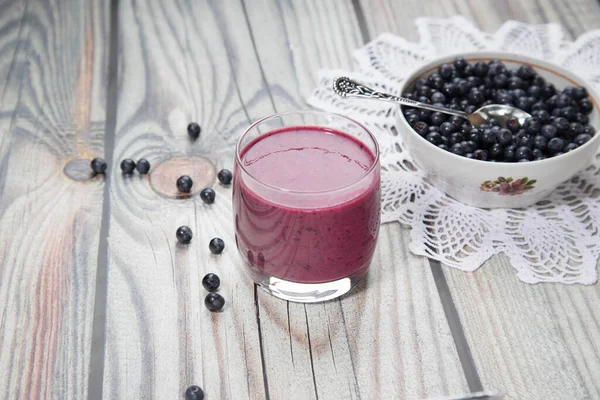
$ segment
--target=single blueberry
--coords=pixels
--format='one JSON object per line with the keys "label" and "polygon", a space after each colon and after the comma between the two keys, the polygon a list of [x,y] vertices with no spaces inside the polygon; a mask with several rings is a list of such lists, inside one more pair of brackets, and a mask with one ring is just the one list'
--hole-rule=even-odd
{"label": "single blueberry", "polygon": [[580,112],[584,114],[588,114],[591,113],[594,107],[593,103],[589,98],[585,98],[581,100],[580,100],[578,104]]}
{"label": "single blueberry", "polygon": [[581,113],[577,113],[576,118],[576,122],[578,122],[582,124],[583,125],[585,125],[589,124],[589,116]]}
{"label": "single blueberry", "polygon": [[524,83],[522,79],[516,76],[513,76],[509,78],[507,84],[508,89],[514,90],[515,89],[521,89]]}
{"label": "single blueberry", "polygon": [[455,144],[463,141],[464,139],[463,135],[459,132],[453,132],[449,137],[449,143],[451,146]]}
{"label": "single blueberry", "polygon": [[504,149],[500,144],[496,143],[489,149],[488,154],[489,157],[496,160],[501,160],[503,156],[504,150]]}
{"label": "single blueberry", "polygon": [[107,168],[107,165],[104,159],[100,158],[94,158],[91,162],[91,168],[95,174],[104,174]]}
{"label": "single blueberry", "polygon": [[464,109],[465,113],[470,114],[474,113],[477,109],[478,108],[474,105],[469,105]]}
{"label": "single blueberry", "polygon": [[447,117],[445,114],[439,112],[435,112],[431,114],[430,121],[433,126],[434,125],[439,126],[446,121]]}
{"label": "single blueberry", "polygon": [[[549,107],[543,101],[539,101],[535,103],[534,103],[531,108],[532,112],[540,111],[541,110],[548,111]],[[550,115],[549,113],[548,115]]]}
{"label": "single blueberry", "polygon": [[535,135],[539,133],[541,130],[542,125],[541,124],[536,118],[531,117],[524,120],[523,128],[527,134],[531,135]]}
{"label": "single blueberry", "polygon": [[543,85],[542,84],[541,97],[544,98],[549,98],[556,94],[556,90],[553,84],[547,83]]}
{"label": "single blueberry", "polygon": [[517,76],[524,80],[533,80],[536,75],[534,70],[528,65],[524,64],[519,67],[516,73]]}
{"label": "single blueberry", "polygon": [[508,78],[504,73],[500,73],[494,77],[494,86],[497,88],[503,88],[507,87],[508,82]]}
{"label": "single blueberry", "polygon": [[521,128],[521,126],[518,119],[514,117],[512,117],[508,119],[506,123],[506,127],[510,132],[514,133],[518,132]]}
{"label": "single blueberry", "polygon": [[207,291],[212,292],[217,291],[220,285],[220,280],[219,276],[213,273],[208,273],[210,274],[205,275],[203,279],[202,280],[202,285]]}
{"label": "single blueberry", "polygon": [[440,145],[442,142],[442,138],[439,132],[429,132],[425,138],[430,142],[435,145]]}
{"label": "single blueberry", "polygon": [[580,146],[592,139],[592,136],[584,133],[579,135],[574,138],[573,143],[574,143]]}
{"label": "single blueberry", "polygon": [[515,105],[516,107],[524,111],[529,112],[534,102],[531,101],[529,97],[520,97],[516,99]]}
{"label": "single blueberry", "polygon": [[446,96],[442,93],[438,91],[435,91],[431,96],[431,101],[434,103],[445,103],[446,101]]}
{"label": "single blueberry", "polygon": [[131,159],[123,159],[120,165],[121,171],[125,174],[131,174],[134,172],[135,166],[135,162]]}
{"label": "single blueberry", "polygon": [[198,386],[197,385],[193,385],[186,389],[185,396],[186,400],[203,400],[204,398],[204,393],[202,389]]}
{"label": "single blueberry", "polygon": [[432,95],[433,91],[432,88],[427,85],[420,86],[422,87],[417,88],[417,95],[419,96],[423,96],[428,98]]}
{"label": "single blueberry", "polygon": [[149,172],[150,168],[150,164],[146,159],[142,158],[141,160],[140,158],[136,164],[136,167],[137,171],[141,174],[146,174]]}
{"label": "single blueberry", "polygon": [[595,128],[589,125],[585,125],[587,126],[584,126],[584,132],[585,134],[589,134],[590,136],[594,136],[595,132]]}
{"label": "single blueberry", "polygon": [[540,157],[544,157],[544,153],[540,149],[534,148],[532,152],[534,161],[535,160],[538,160],[542,158]]}
{"label": "single blueberry", "polygon": [[439,144],[437,147],[443,150],[448,151],[449,151],[449,149],[447,145],[443,144]]}
{"label": "single blueberry", "polygon": [[538,135],[534,137],[534,148],[544,152],[547,148],[547,144],[548,140],[542,133],[542,135]]}
{"label": "single blueberry", "polygon": [[499,145],[503,147],[505,147],[511,144],[513,139],[513,134],[507,129],[504,128],[499,130],[496,134],[497,139],[496,140]]}
{"label": "single blueberry", "polygon": [[467,141],[461,142],[467,153],[473,153],[477,148],[477,143],[474,141],[469,140]]}
{"label": "single blueberry", "polygon": [[440,130],[442,134],[442,135],[446,136],[450,136],[449,135],[457,130],[457,128],[455,124],[451,122],[445,122],[440,125]]}
{"label": "single blueberry", "polygon": [[461,71],[465,69],[468,64],[464,57],[457,57],[453,62],[454,68],[457,70]]}
{"label": "single blueberry", "polygon": [[473,72],[475,76],[482,78],[486,76],[489,70],[489,66],[485,63],[480,61],[474,65]]}
{"label": "single blueberry", "polygon": [[480,143],[484,148],[488,148],[492,146],[496,143],[496,137],[495,133],[490,130],[492,129],[484,129],[483,133],[480,136]]}
{"label": "single blueberry", "polygon": [[527,95],[536,99],[539,99],[541,95],[541,89],[540,87],[536,85],[531,85],[527,90]]}
{"label": "single blueberry", "polygon": [[588,97],[588,93],[586,88],[581,86],[577,87],[576,87],[573,92],[573,98],[576,100],[580,100],[585,98]]}
{"label": "single blueberry", "polygon": [[515,146],[511,145],[504,148],[504,161],[508,162],[512,162],[516,161],[515,156],[516,150]]}
{"label": "single blueberry", "polygon": [[184,193],[188,193],[190,192],[193,185],[193,180],[187,175],[183,175],[178,178],[176,182],[176,186],[179,191],[180,192]]}
{"label": "single blueberry", "polygon": [[569,122],[566,118],[562,117],[558,117],[553,120],[552,121],[552,125],[556,127],[559,133],[564,133],[568,130],[570,126]]}
{"label": "single blueberry", "polygon": [[452,77],[454,70],[454,69],[451,65],[447,64],[443,64],[439,67],[438,72],[441,77],[446,80],[450,80]]}
{"label": "single blueberry", "polygon": [[211,292],[205,297],[205,301],[204,302],[207,309],[212,312],[217,312],[221,311],[225,304],[225,300],[224,299],[221,295],[217,293]]}
{"label": "single blueberry", "polygon": [[191,138],[195,140],[196,139],[200,136],[201,132],[201,128],[198,123],[193,122],[188,125],[187,130],[188,134]]}
{"label": "single blueberry", "polygon": [[541,131],[541,135],[548,140],[549,140],[557,136],[558,132],[558,128],[554,125],[551,125],[547,124],[542,127]]}
{"label": "single blueberry", "polygon": [[563,92],[564,93],[559,94],[557,98],[557,107],[562,108],[566,107],[571,106],[573,105],[573,101],[572,98]]}
{"label": "single blueberry", "polygon": [[575,88],[574,86],[567,86],[567,87],[563,89],[562,93],[563,93],[572,98],[573,98],[574,94]]}
{"label": "single blueberry", "polygon": [[528,136],[524,136],[520,137],[516,145],[519,147],[527,147],[531,149],[534,147],[535,141],[534,137],[527,135]]}
{"label": "single blueberry", "polygon": [[563,139],[556,137],[554,137],[548,141],[548,151],[555,154],[562,151],[565,143]]}
{"label": "single blueberry", "polygon": [[531,148],[523,146],[519,147],[518,147],[515,153],[515,158],[520,161],[520,160],[524,159],[531,160],[533,159],[533,153],[531,149]]}
{"label": "single blueberry", "polygon": [[225,244],[223,240],[219,238],[213,238],[209,243],[209,250],[214,254],[221,254],[225,247]]}
{"label": "single blueberry", "polygon": [[451,152],[460,156],[464,155],[466,152],[465,153],[465,148],[460,144],[462,143],[456,143],[452,145],[450,149]]}
{"label": "single blueberry", "polygon": [[581,123],[577,122],[573,122],[569,124],[568,136],[571,137],[575,137],[580,134],[582,134],[584,130],[584,126]]}
{"label": "single blueberry", "polygon": [[413,126],[418,122],[420,121],[420,116],[416,113],[412,113],[407,116],[405,116],[406,119],[409,124],[409,125]]}
{"label": "single blueberry", "polygon": [[200,192],[200,196],[203,202],[207,204],[210,204],[214,203],[214,202],[216,195],[213,189],[211,188],[205,188]]}
{"label": "single blueberry", "polygon": [[442,91],[446,96],[453,97],[458,95],[459,94],[458,87],[456,84],[451,83],[447,83],[443,85]]}
{"label": "single blueberry", "polygon": [[533,113],[534,117],[543,125],[551,122],[550,116],[551,117],[549,112],[545,110],[538,110]]}
{"label": "single blueberry", "polygon": [[577,114],[575,108],[570,106],[562,108],[559,108],[560,111],[558,115],[565,118],[572,122],[573,121],[577,118]]}
{"label": "single blueberry", "polygon": [[484,95],[481,91],[476,89],[472,89],[468,94],[468,98],[469,104],[477,106],[481,105],[484,101],[485,100]]}
{"label": "single blueberry", "polygon": [[[217,176],[220,183],[224,185],[229,185],[231,182],[233,177],[232,172],[226,169],[223,169],[218,172]],[[421,125],[422,122],[417,123]]]}
{"label": "single blueberry", "polygon": [[515,89],[511,91],[513,95],[515,98],[522,97],[527,97],[527,93],[522,89]]}
{"label": "single blueberry", "polygon": [[473,152],[473,157],[478,160],[486,161],[487,159],[488,154],[486,150],[480,149],[478,149]]}
{"label": "single blueberry", "polygon": [[176,237],[180,244],[188,244],[191,242],[193,235],[192,230],[187,226],[182,226],[177,229],[176,233]]}
{"label": "single blueberry", "polygon": [[579,147],[576,143],[569,143],[564,147],[564,151],[565,153],[574,150]]}

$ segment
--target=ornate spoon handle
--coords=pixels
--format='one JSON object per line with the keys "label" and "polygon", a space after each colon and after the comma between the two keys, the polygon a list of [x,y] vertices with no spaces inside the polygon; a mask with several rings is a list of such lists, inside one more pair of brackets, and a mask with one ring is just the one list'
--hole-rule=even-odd
{"label": "ornate spoon handle", "polygon": [[334,80],[333,89],[338,95],[342,97],[389,101],[403,105],[408,106],[455,115],[465,118],[467,118],[467,114],[461,111],[436,106],[393,95],[386,93],[380,92],[354,81],[347,77],[339,77]]}

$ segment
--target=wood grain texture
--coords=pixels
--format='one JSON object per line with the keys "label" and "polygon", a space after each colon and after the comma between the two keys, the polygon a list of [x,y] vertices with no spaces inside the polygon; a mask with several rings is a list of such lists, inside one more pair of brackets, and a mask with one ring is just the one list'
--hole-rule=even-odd
{"label": "wood grain texture", "polygon": [[[506,258],[501,256],[492,258],[474,273],[465,273],[447,267],[444,271],[471,349],[484,388],[505,390],[508,398],[588,399],[600,397],[600,335],[598,329],[600,322],[600,286],[571,286],[550,284],[528,285],[518,281]],[[370,33],[374,36],[387,30],[416,40],[412,14],[444,16],[463,14],[484,29],[494,32],[505,20],[514,19],[532,23],[556,22],[562,25],[567,35],[573,38],[588,30],[600,28],[600,2],[586,0],[570,1],[439,1],[427,3],[427,9],[413,9],[388,0],[363,0],[363,9],[373,11],[366,15]]]}
{"label": "wood grain texture", "polygon": [[[173,158],[207,157],[216,169],[232,167],[233,146],[237,137],[249,122],[239,95],[230,61],[231,55],[218,6],[196,1],[167,2],[155,1],[121,1],[119,11],[120,79],[111,199],[111,214],[109,240],[110,258],[108,277],[106,344],[103,394],[106,399],[181,399],[186,388],[194,383],[204,388],[208,399],[265,398],[254,288],[237,267],[231,211],[231,188],[210,182],[217,193],[215,204],[205,206],[198,197],[182,200],[162,197],[152,189],[147,176],[122,176],[117,164],[124,158],[147,158],[154,167]],[[221,293],[228,302],[223,313],[211,314],[204,306],[205,291],[201,284],[202,277],[209,272],[216,272],[222,279]],[[179,245],[174,233],[180,225],[189,225],[195,235],[189,246]],[[226,243],[225,251],[219,256],[211,255],[207,245],[212,237],[221,237]],[[188,139],[186,128],[190,121],[197,121],[202,127],[201,137],[195,144]],[[254,62],[249,46],[249,59],[241,59],[237,67],[242,72],[247,62]],[[264,101],[267,95],[258,93],[255,101]],[[247,81],[260,81],[260,76],[249,76]]]}
{"label": "wood grain texture", "polygon": [[102,2],[82,1],[76,4],[30,0],[26,2],[4,2],[0,7],[0,159],[0,398],[80,399],[85,397],[89,362],[98,237],[101,214],[102,177],[80,183],[66,177],[62,170],[70,160],[101,155],[104,120],[104,58],[106,10]]}
{"label": "wood grain texture", "polygon": [[[255,289],[242,274],[234,243],[229,189],[216,184],[217,201],[208,207],[197,200],[159,199],[144,177],[123,177],[114,167],[111,199],[110,252],[104,398],[174,398],[193,382],[202,386],[210,398],[336,399],[350,398],[416,398],[466,391],[466,385],[431,276],[424,268],[422,258],[408,257],[405,245],[389,238],[404,234],[397,225],[384,227],[373,270],[358,292],[340,301],[308,306],[281,301]],[[274,1],[242,2],[239,8],[217,2],[181,2],[169,8],[157,2],[122,2],[120,8],[121,75],[115,159],[147,157],[153,165],[174,157],[206,156],[218,168],[231,167],[234,141],[250,122],[275,111],[304,107],[320,65],[350,66],[352,49],[361,43],[350,2],[304,2],[293,5]],[[211,315],[202,304],[205,293],[199,282],[207,272],[216,272],[222,277],[226,311]],[[190,225],[196,234],[190,247],[176,245],[174,231],[181,224]],[[200,142],[190,145],[185,129],[188,122],[196,120],[204,127]],[[214,235],[224,238],[227,248],[221,256],[210,256],[207,243]],[[341,17],[333,23],[322,18],[332,13]],[[336,42],[322,43],[320,37],[332,37]]]}
{"label": "wood grain texture", "polygon": [[[260,297],[261,312],[273,316],[262,323],[266,362],[270,391],[274,398],[286,398],[287,393],[293,393],[295,398],[343,399],[358,398],[420,398],[466,392],[466,383],[431,275],[425,259],[410,256],[405,246],[406,232],[397,225],[382,226],[377,253],[368,276],[355,293],[338,301],[317,305],[287,304],[262,293]],[[352,50],[361,46],[361,35],[351,2],[311,2],[247,1],[245,6],[264,77],[274,100],[273,109],[264,109],[263,114],[293,108],[307,108],[305,100],[313,89],[319,68],[326,66],[334,68],[352,68]],[[284,365],[292,364],[293,370],[281,369],[282,361]],[[282,352],[289,345],[289,352]]]}

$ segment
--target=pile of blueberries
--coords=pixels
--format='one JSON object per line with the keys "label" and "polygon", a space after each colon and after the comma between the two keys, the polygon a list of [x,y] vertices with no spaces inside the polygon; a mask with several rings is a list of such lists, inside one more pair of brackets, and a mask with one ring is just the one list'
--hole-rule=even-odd
{"label": "pile of blueberries", "polygon": [[417,80],[412,91],[403,94],[406,98],[434,105],[472,113],[482,106],[493,104],[512,105],[529,113],[533,116],[525,120],[522,126],[515,118],[509,119],[504,127],[494,117],[485,124],[474,129],[464,118],[415,108],[403,107],[403,114],[408,122],[418,134],[441,149],[472,159],[496,162],[524,162],[535,161],[557,156],[573,150],[587,142],[594,136],[594,129],[589,124],[589,116],[594,106],[585,87],[568,87],[560,91],[538,74],[528,64],[510,70],[499,60],[470,64],[460,56],[450,64],[444,64],[428,77]]}

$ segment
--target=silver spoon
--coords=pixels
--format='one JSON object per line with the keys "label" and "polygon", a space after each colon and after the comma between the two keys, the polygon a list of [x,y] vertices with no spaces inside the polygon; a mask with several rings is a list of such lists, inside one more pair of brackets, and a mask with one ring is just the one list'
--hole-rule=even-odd
{"label": "silver spoon", "polygon": [[525,119],[531,117],[530,114],[518,108],[506,105],[493,104],[482,107],[470,114],[461,111],[432,105],[385,93],[380,92],[354,81],[347,77],[339,77],[335,79],[333,86],[334,91],[341,97],[370,99],[387,101],[418,108],[454,115],[467,119],[471,125],[476,127],[486,123],[492,117],[497,119],[501,126],[505,126],[506,121],[512,117],[516,118],[522,126]]}

